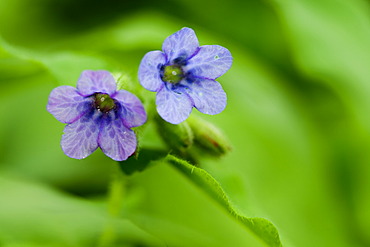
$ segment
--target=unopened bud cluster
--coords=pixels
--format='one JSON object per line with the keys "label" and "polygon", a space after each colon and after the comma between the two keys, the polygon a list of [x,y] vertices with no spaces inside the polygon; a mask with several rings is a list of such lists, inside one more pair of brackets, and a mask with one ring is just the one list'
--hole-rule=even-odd
{"label": "unopened bud cluster", "polygon": [[158,116],[156,120],[157,129],[161,137],[171,151],[189,158],[199,158],[200,154],[202,156],[206,155],[208,156],[219,157],[227,153],[231,150],[231,146],[225,135],[221,131],[221,130],[214,125],[198,117],[192,116],[182,123],[176,125],[165,122]]}

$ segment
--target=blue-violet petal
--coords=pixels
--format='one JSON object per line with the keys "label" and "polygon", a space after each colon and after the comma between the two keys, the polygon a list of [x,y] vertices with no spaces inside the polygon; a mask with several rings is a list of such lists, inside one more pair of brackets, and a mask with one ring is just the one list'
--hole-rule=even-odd
{"label": "blue-violet petal", "polygon": [[127,159],[131,155],[135,152],[137,143],[135,132],[130,129],[125,127],[122,121],[119,117],[114,117],[111,113],[109,118],[103,118],[100,133],[98,139],[99,146],[106,155],[114,160],[118,161],[122,161]]}
{"label": "blue-violet petal", "polygon": [[62,137],[61,144],[63,150],[66,155],[72,158],[78,159],[82,159],[87,157],[97,149],[98,145],[97,141],[99,132],[100,122],[101,113],[93,110],[83,116],[75,122],[66,126]]}
{"label": "blue-violet petal", "polygon": [[228,49],[218,45],[205,45],[200,47],[200,49],[196,55],[190,59],[185,67],[185,71],[190,72],[193,76],[205,78],[210,79],[215,79],[219,77],[224,74],[228,70],[229,70],[232,64],[232,58],[231,54]]}
{"label": "blue-violet petal", "polygon": [[77,89],[82,96],[87,96],[91,95],[95,93],[105,93],[109,95],[113,94],[116,90],[116,83],[114,77],[107,71],[100,70],[96,71],[88,70],[84,70],[86,71],[83,71],[77,83]]}
{"label": "blue-violet petal", "polygon": [[52,90],[49,97],[47,106],[47,110],[59,121],[65,123],[72,123],[77,120],[88,111],[91,109],[92,102],[92,98],[86,98],[82,96],[78,93],[76,89],[70,86],[61,86]]}
{"label": "blue-violet petal", "polygon": [[213,115],[221,112],[225,109],[227,102],[227,97],[225,92],[219,82],[213,80],[203,79],[198,79],[190,84],[188,94],[192,99],[196,108],[201,112],[205,114]]}
{"label": "blue-violet petal", "polygon": [[180,123],[187,119],[191,112],[192,111],[193,103],[189,97],[186,93],[178,93],[164,87],[156,94],[156,100],[157,110],[160,116],[169,123],[176,124]]}
{"label": "blue-violet petal", "polygon": [[183,28],[177,32],[166,38],[162,46],[162,50],[164,51],[168,58],[168,61],[171,62],[175,59],[182,57],[187,58],[193,55],[197,50],[199,46],[199,43],[194,31],[190,28],[184,27],[186,28]]}
{"label": "blue-violet petal", "polygon": [[140,83],[145,89],[152,91],[157,91],[163,86],[163,82],[161,78],[160,71],[160,67],[166,63],[165,55],[160,51],[151,51],[146,54],[140,63],[138,75]]}
{"label": "blue-violet petal", "polygon": [[140,100],[133,94],[127,91],[124,90],[120,90],[116,92],[116,93],[113,97],[118,103],[119,116],[121,117],[124,124],[127,128],[130,128],[139,126],[143,125],[146,121],[147,117],[145,110]]}

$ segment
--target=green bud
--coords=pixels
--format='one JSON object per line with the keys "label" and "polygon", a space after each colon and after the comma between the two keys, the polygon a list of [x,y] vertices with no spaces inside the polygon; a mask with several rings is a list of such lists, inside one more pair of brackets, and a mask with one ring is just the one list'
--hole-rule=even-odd
{"label": "green bud", "polygon": [[183,122],[179,124],[172,124],[165,121],[157,115],[155,118],[155,122],[159,133],[161,137],[170,149],[176,152],[184,153],[193,143],[193,135],[192,131],[187,122]]}
{"label": "green bud", "polygon": [[198,147],[203,151],[213,156],[220,156],[225,154],[231,151],[231,145],[229,141],[226,137],[221,131],[221,130],[211,123],[204,120],[198,117],[192,116],[187,119],[187,122],[192,130],[194,137],[194,143]]}
{"label": "green bud", "polygon": [[174,84],[176,84],[180,82],[182,80],[183,76],[183,72],[180,66],[176,65],[170,65],[164,67],[163,75],[162,79],[167,82]]}

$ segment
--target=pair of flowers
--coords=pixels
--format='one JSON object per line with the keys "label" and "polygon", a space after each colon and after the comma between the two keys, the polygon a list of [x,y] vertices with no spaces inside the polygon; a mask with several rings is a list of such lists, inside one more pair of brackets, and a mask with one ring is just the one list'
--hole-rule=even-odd
{"label": "pair of flowers", "polygon": [[[105,154],[111,158],[118,161],[125,160],[135,152],[137,144],[136,135],[131,128],[143,125],[147,118],[145,110],[140,100],[133,94],[124,90],[117,90],[116,81],[108,71],[83,71],[77,83],[77,88],[69,86],[61,86],[54,89],[50,94],[47,109],[59,121],[67,124],[61,142],[62,149],[67,156],[78,159],[83,159],[100,147]],[[193,30],[189,28],[184,28],[165,39],[161,51],[152,51],[147,53],[142,60],[139,69],[139,80],[142,86],[148,90],[156,92],[156,104],[159,115],[169,123],[178,124],[187,119],[191,112],[193,107],[197,108],[200,112],[211,115],[220,113],[226,107],[226,95],[220,84],[214,80],[230,69],[232,62],[232,56],[226,48],[216,45],[208,45],[200,46],[197,38]]]}

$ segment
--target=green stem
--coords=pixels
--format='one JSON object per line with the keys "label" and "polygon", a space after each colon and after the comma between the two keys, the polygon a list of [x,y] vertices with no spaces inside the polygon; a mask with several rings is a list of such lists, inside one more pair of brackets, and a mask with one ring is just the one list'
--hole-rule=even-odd
{"label": "green stem", "polygon": [[107,207],[108,211],[108,217],[102,233],[100,238],[98,246],[101,247],[105,247],[112,246],[116,238],[116,233],[115,229],[114,224],[115,219],[119,218],[123,202],[125,183],[124,176],[120,170],[118,164],[113,167],[111,180],[109,188],[108,197],[108,203]]}

